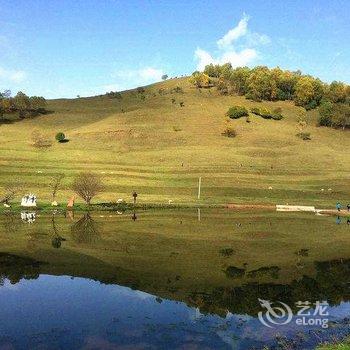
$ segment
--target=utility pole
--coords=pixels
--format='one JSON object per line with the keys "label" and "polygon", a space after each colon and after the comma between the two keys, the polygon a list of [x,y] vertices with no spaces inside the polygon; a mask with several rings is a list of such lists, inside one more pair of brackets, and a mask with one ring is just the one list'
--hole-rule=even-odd
{"label": "utility pole", "polygon": [[201,191],[201,179],[203,178],[199,177],[198,188],[198,201],[200,199]]}

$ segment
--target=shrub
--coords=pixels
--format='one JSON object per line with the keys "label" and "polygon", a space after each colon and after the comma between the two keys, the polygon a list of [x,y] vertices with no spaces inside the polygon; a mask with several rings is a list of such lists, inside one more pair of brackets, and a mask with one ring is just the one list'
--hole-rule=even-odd
{"label": "shrub", "polygon": [[178,93],[183,93],[183,89],[181,87],[177,86],[175,88],[171,89],[171,92]]}
{"label": "shrub", "polygon": [[65,140],[65,134],[62,132],[60,132],[56,134],[55,139],[59,142],[61,142]]}
{"label": "shrub", "polygon": [[232,138],[236,137],[237,134],[236,133],[235,129],[232,127],[228,126],[223,132],[222,135],[227,137]]}
{"label": "shrub", "polygon": [[229,118],[234,119],[238,119],[245,116],[248,116],[249,114],[248,110],[244,107],[240,106],[232,106],[234,107],[230,107],[230,108],[226,114]]}
{"label": "shrub", "polygon": [[107,97],[112,98],[122,99],[122,97],[121,93],[117,92],[109,91],[111,92],[107,92],[106,95]]}
{"label": "shrub", "polygon": [[141,94],[145,93],[145,89],[142,87],[138,87],[137,89],[137,93]]}
{"label": "shrub", "polygon": [[261,108],[253,107],[252,109],[251,107],[251,112],[256,115],[258,115],[265,119],[281,120],[283,117],[281,113],[282,109],[279,107],[273,110],[273,112],[266,108]]}
{"label": "shrub", "polygon": [[251,109],[251,113],[255,114],[256,115],[260,115],[260,109],[257,107],[252,107]]}
{"label": "shrub", "polygon": [[184,102],[180,102],[179,105],[180,103],[180,107],[184,107]]}
{"label": "shrub", "polygon": [[224,248],[219,251],[219,252],[222,256],[227,257],[231,256],[234,252],[235,251],[231,248]]}
{"label": "shrub", "polygon": [[261,108],[260,111],[260,116],[265,119],[271,119],[272,114],[271,111],[270,111],[266,108]]}
{"label": "shrub", "polygon": [[197,72],[193,74],[192,75],[189,79],[190,83],[194,85],[198,88],[207,88],[211,86],[211,82],[210,78],[207,74],[203,73],[197,73]]}
{"label": "shrub", "polygon": [[48,148],[52,146],[52,141],[38,131],[36,130],[32,132],[31,138],[32,136],[32,143],[33,147],[39,148],[42,149]]}
{"label": "shrub", "polygon": [[319,108],[319,112],[320,116],[318,120],[318,126],[330,126],[334,128],[341,128],[345,129],[350,127],[350,106],[345,104],[339,103],[324,102]]}
{"label": "shrub", "polygon": [[283,118],[282,114],[278,113],[274,113],[271,115],[271,119],[276,120],[282,120]]}
{"label": "shrub", "polygon": [[318,125],[320,126],[324,126],[331,127],[332,125],[332,120],[331,116],[327,115],[320,115],[319,119],[318,120]]}
{"label": "shrub", "polygon": [[301,132],[295,135],[305,141],[311,140],[311,136],[310,133],[306,132]]}

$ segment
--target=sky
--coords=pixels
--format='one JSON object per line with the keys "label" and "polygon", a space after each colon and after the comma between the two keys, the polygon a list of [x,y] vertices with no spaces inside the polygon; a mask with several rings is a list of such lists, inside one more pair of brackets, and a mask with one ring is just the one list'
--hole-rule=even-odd
{"label": "sky", "polygon": [[350,83],[350,0],[209,0],[205,1],[189,0],[26,0],[0,0],[0,92],[8,88],[14,93],[22,91],[29,95],[37,95],[49,98],[88,96],[137,87],[159,81],[164,73],[172,77],[190,74],[197,69],[202,70],[206,64],[230,62],[234,67],[263,65],[292,70],[300,70],[328,82],[339,80]]}

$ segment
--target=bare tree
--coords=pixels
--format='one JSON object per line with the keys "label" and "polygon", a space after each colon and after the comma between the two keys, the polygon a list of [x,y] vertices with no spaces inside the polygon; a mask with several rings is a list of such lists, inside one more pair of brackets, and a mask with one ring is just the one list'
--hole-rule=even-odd
{"label": "bare tree", "polygon": [[19,189],[18,186],[17,186],[13,184],[9,184],[5,186],[3,195],[0,198],[0,203],[10,204],[9,203],[10,201],[14,199]]}
{"label": "bare tree", "polygon": [[100,177],[95,174],[88,172],[82,172],[76,176],[72,184],[72,188],[89,206],[92,199],[99,193],[103,190],[102,182]]}
{"label": "bare tree", "polygon": [[60,187],[62,181],[65,176],[66,175],[62,173],[54,175],[51,179],[50,184],[50,185],[52,196],[52,200],[55,201],[57,193]]}

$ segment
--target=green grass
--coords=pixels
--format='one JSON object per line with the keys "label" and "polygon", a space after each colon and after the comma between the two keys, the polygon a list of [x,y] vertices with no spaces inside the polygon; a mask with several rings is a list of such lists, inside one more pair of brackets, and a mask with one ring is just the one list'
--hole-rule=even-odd
{"label": "green grass", "polygon": [[350,337],[342,342],[331,344],[327,344],[319,346],[315,349],[320,350],[350,350]]}
{"label": "green grass", "polygon": [[[306,142],[296,137],[298,113],[301,109],[290,102],[271,102],[255,103],[238,96],[220,96],[214,88],[199,90],[192,87],[185,78],[171,80],[146,87],[145,100],[135,91],[122,92],[122,100],[102,97],[51,100],[47,108],[55,112],[34,119],[0,125],[0,193],[5,184],[16,182],[23,188],[16,199],[18,203],[22,194],[31,191],[38,195],[39,202],[50,202],[50,190],[48,186],[52,174],[62,172],[66,174],[62,189],[58,194],[58,201],[65,204],[72,193],[70,185],[75,174],[86,169],[102,175],[106,188],[96,199],[94,203],[112,201],[121,198],[129,201],[133,190],[138,191],[140,203],[167,203],[170,199],[176,204],[189,204],[197,202],[197,189],[198,177],[202,176],[202,197],[199,203],[210,204],[234,203],[311,204],[319,207],[334,206],[335,201],[348,201],[350,197],[349,181],[350,177],[350,138],[347,131],[316,127],[317,111],[307,112],[309,124],[305,132],[311,132],[311,140]],[[266,120],[258,116],[250,115],[251,123],[246,123],[245,118],[228,122],[238,131],[235,139],[221,136],[226,124],[225,112],[234,105],[266,107],[270,109],[281,107],[284,119],[280,121]],[[46,150],[39,150],[31,146],[31,134],[36,128],[53,140],[53,146]],[[62,131],[70,141],[66,143],[59,143],[54,140],[56,133]],[[170,89],[180,85],[184,93],[170,93]],[[165,89],[166,94],[159,94],[158,89]],[[184,102],[184,107],[180,107],[179,102]]]}

